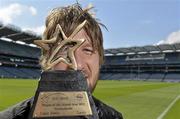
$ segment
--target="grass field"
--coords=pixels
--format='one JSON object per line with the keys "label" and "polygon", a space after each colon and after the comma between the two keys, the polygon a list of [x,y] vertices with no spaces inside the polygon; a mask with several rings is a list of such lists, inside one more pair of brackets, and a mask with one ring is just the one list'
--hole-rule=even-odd
{"label": "grass field", "polygon": [[[94,94],[95,96],[103,101],[109,105],[110,105],[117,109],[118,111],[122,112],[125,119],[162,119],[157,117],[163,117],[163,119],[180,119],[180,100],[176,97],[180,95],[180,83],[175,83],[155,82],[133,81],[99,81],[95,91]],[[21,79],[15,80],[14,79],[8,80],[4,79],[0,79],[0,111],[18,102],[26,99],[32,96],[33,96],[37,86],[37,80],[19,80]]]}

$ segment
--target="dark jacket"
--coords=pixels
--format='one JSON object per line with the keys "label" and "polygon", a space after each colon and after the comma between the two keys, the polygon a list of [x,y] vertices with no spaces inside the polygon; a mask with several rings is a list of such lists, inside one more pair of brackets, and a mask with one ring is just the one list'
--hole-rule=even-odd
{"label": "dark jacket", "polygon": [[[7,109],[7,110],[0,112],[0,119],[27,119],[31,108],[33,103],[33,99],[35,98],[31,98],[26,100],[22,102],[21,102],[14,106]],[[114,109],[108,106],[99,100],[93,97],[97,110],[99,117],[99,119],[123,119],[122,116],[122,114],[118,112]]]}

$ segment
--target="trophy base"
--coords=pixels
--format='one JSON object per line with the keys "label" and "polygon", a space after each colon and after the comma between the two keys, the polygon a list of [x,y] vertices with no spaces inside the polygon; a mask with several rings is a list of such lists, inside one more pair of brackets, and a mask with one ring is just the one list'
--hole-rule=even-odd
{"label": "trophy base", "polygon": [[33,106],[30,114],[29,119],[85,119],[99,119],[98,116],[93,99],[88,87],[87,82],[83,75],[80,71],[76,71],[72,70],[73,71],[51,71],[43,72],[41,76],[34,100]]}

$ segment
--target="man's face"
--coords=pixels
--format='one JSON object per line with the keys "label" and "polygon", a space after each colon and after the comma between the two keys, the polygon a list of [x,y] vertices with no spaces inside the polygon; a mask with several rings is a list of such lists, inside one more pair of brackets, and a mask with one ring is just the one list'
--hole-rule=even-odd
{"label": "man's face", "polygon": [[[82,71],[84,75],[87,80],[89,88],[92,93],[96,85],[99,75],[99,55],[98,51],[97,51],[93,49],[91,41],[89,37],[83,28],[82,30],[77,33],[74,37],[73,39],[75,40],[80,39],[85,39],[85,42],[77,49],[76,50],[74,55],[77,63],[77,68]],[[62,63],[59,63],[53,67],[53,70],[67,70],[68,68],[69,67],[65,64],[61,62]]]}

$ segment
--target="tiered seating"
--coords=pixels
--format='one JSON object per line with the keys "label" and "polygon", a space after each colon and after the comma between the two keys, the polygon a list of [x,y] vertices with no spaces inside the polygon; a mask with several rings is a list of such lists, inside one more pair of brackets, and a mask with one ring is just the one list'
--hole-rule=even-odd
{"label": "tiered seating", "polygon": [[40,49],[35,47],[31,47],[27,45],[23,45],[15,43],[16,42],[11,42],[0,40],[0,77],[15,78],[39,78],[40,74],[40,69],[39,60],[38,62],[40,55]]}
{"label": "tiered seating", "polygon": [[40,76],[41,71],[39,69],[35,69],[25,68],[20,68],[19,70],[28,75],[32,78],[39,78]]}
{"label": "tiered seating", "polygon": [[27,57],[38,58],[40,55],[40,50],[38,48],[34,48],[29,46],[17,44],[12,42],[8,42],[6,41],[0,40],[0,53],[7,54],[9,54],[19,56]]}
{"label": "tiered seating", "polygon": [[140,73],[137,77],[138,80],[148,80],[151,75],[150,73]]}
{"label": "tiered seating", "polygon": [[14,75],[15,78],[20,77],[18,78],[23,78],[30,77],[26,75],[28,74],[25,74],[19,70],[17,69],[19,68],[11,67],[5,67],[1,68],[5,70],[4,71],[8,72]]}
{"label": "tiered seating", "polygon": [[112,75],[112,79],[115,80],[120,80],[121,78],[122,76],[123,78],[123,73],[115,73]]}
{"label": "tiered seating", "polygon": [[167,73],[164,79],[164,81],[174,82],[178,82],[176,81],[180,82],[180,73]]}
{"label": "tiered seating", "polygon": [[149,78],[148,80],[151,81],[162,81],[164,78],[165,74],[163,73],[152,73]]}
{"label": "tiered seating", "polygon": [[6,77],[7,78],[11,78],[15,76],[11,73],[9,72],[8,72],[2,68],[0,66],[0,77],[2,78]]}
{"label": "tiered seating", "polygon": [[39,78],[40,74],[40,70],[36,69],[23,68],[11,67],[7,67],[1,66],[0,69],[0,77],[5,78],[37,78],[35,79]]}
{"label": "tiered seating", "polygon": [[108,56],[106,57],[105,58],[105,64],[110,64],[111,65],[115,64],[119,64],[125,61],[126,56]]}
{"label": "tiered seating", "polygon": [[101,71],[101,75],[102,79],[124,80],[136,80],[155,81],[173,81],[180,82],[180,52],[170,52],[166,53],[160,53],[154,54],[156,53],[150,54],[152,53],[144,54],[138,54],[128,55],[128,54],[112,56],[106,56],[105,60],[105,64],[102,67]]}

